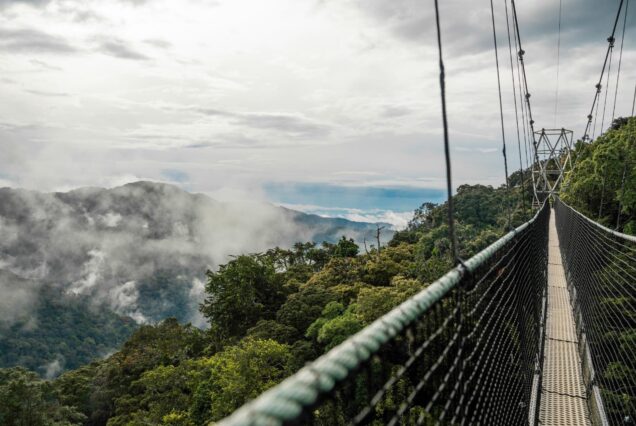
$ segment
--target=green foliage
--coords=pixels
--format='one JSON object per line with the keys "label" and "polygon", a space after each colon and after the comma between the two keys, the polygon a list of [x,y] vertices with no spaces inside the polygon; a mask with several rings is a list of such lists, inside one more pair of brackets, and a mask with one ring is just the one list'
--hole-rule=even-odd
{"label": "green foliage", "polygon": [[280,323],[274,320],[261,320],[253,327],[248,330],[247,336],[252,338],[264,340],[274,340],[280,343],[291,344],[299,338],[299,332],[294,327]]}
{"label": "green foliage", "polygon": [[348,337],[362,329],[363,325],[361,320],[356,316],[356,304],[351,305],[346,309],[340,302],[330,302],[324,309],[321,317],[316,320],[307,330],[306,336],[316,340],[326,351],[336,346],[344,341]]}
{"label": "green foliage", "polygon": [[131,384],[132,393],[119,397],[116,401],[118,414],[110,419],[107,425],[112,426],[132,424],[160,424],[166,417],[174,424],[194,424],[189,419],[188,411],[191,401],[192,391],[196,383],[196,370],[190,361],[177,366],[169,365],[162,365],[143,373],[140,378]]}
{"label": "green foliage", "polygon": [[285,294],[281,279],[276,273],[274,266],[268,259],[254,255],[249,256],[243,255],[234,259],[227,264],[220,267],[218,272],[208,271],[208,282],[206,286],[207,297],[201,307],[202,312],[211,324],[211,331],[219,341],[233,337],[241,337],[261,319],[273,319],[277,310],[285,300]]}
{"label": "green foliage", "polygon": [[63,426],[80,425],[86,420],[85,416],[74,408],[62,404],[54,387],[50,382],[42,380],[38,375],[23,368],[17,367],[9,369],[0,369],[0,424],[7,426]]}
{"label": "green foliage", "polygon": [[365,324],[369,324],[401,303],[418,292],[422,289],[422,283],[415,279],[408,279],[401,276],[397,276],[392,281],[391,286],[378,288],[365,288],[360,291],[356,302],[358,315]]}
{"label": "green foliage", "polygon": [[144,387],[148,382],[141,379],[145,373],[158,367],[167,366],[177,367],[188,360],[202,355],[205,345],[203,332],[193,326],[180,326],[175,319],[169,319],[156,326],[143,326],[137,330],[121,350],[107,359],[76,370],[65,373],[54,382],[64,404],[76,407],[86,416],[88,425],[104,425],[110,420],[111,424],[126,424],[137,416],[147,415],[144,411],[144,406],[152,406],[152,402],[143,400]]}
{"label": "green foliage", "polygon": [[[33,316],[28,319],[18,321],[5,329],[0,324],[0,367],[22,366],[28,369],[43,374],[56,375],[64,369],[73,369],[90,362],[95,358],[95,354],[105,354],[119,347],[131,334],[137,326],[131,319],[121,317],[106,309],[98,308],[90,308],[90,301],[83,297],[67,296],[60,297],[58,290],[46,286],[40,292]],[[59,367],[57,370],[49,368],[47,373],[47,364]]]}
{"label": "green foliage", "polygon": [[271,340],[248,339],[243,340],[239,345],[229,347],[210,358],[199,361],[203,367],[206,378],[196,390],[195,401],[192,411],[192,417],[196,424],[201,424],[220,419],[228,415],[239,406],[276,384],[291,373],[289,366],[291,359],[291,354],[288,346]]}
{"label": "green foliage", "polygon": [[616,227],[619,216],[622,231],[636,235],[636,118],[625,119],[620,118],[615,120],[613,128],[590,143],[577,142],[575,154],[576,162],[574,170],[570,172],[565,181],[562,199],[587,216],[612,228]]}
{"label": "green foliage", "polygon": [[[193,271],[174,268],[169,270],[164,269],[160,269],[156,271],[150,276],[140,280],[136,286],[139,293],[137,300],[138,308],[150,321],[160,321],[168,317],[172,317],[176,318],[180,321],[185,321],[189,313],[196,309],[196,304],[194,307],[190,294]],[[170,301],[170,303],[165,303],[165,301]]]}
{"label": "green foliage", "polygon": [[333,251],[333,255],[337,257],[348,258],[355,257],[358,255],[359,249],[358,245],[354,241],[353,239],[347,239],[344,235],[338,242],[335,246]]}
{"label": "green foliage", "polygon": [[336,295],[330,290],[318,285],[307,285],[298,292],[290,295],[287,300],[281,307],[276,315],[276,320],[283,324],[293,327],[300,332],[304,332],[309,325],[320,316],[323,309],[329,302],[336,300]]}
{"label": "green foliage", "polygon": [[416,276],[415,249],[413,245],[403,243],[386,247],[374,255],[369,256],[364,263],[361,269],[361,281],[376,286],[389,286],[392,278],[399,274],[403,274],[411,276]]}

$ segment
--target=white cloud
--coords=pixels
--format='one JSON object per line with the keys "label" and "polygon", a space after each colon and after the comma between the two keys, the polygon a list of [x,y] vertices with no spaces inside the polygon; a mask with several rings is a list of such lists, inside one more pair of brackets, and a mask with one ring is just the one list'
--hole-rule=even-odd
{"label": "white cloud", "polygon": [[295,210],[318,215],[324,217],[339,217],[358,222],[381,223],[387,223],[391,225],[393,230],[400,230],[405,228],[413,216],[413,212],[401,212],[389,210],[373,209],[368,210],[349,208],[341,208],[302,204],[281,204],[285,207]]}
{"label": "white cloud", "polygon": [[99,282],[103,268],[107,261],[106,254],[102,251],[94,249],[88,251],[88,260],[84,265],[83,277],[79,280],[76,281],[69,287],[68,292],[72,294],[85,294],[93,289]]}
{"label": "white cloud", "polygon": [[47,364],[46,364],[41,367],[44,371],[44,377],[47,379],[52,379],[56,377],[63,371],[64,365],[64,359],[60,356],[54,360]]}
{"label": "white cloud", "polygon": [[[392,180],[403,185],[443,187],[444,182],[436,51],[430,6],[411,0],[328,1],[320,0],[122,1],[1,1],[0,97],[10,102],[0,103],[0,184],[48,190],[90,185],[110,186],[137,179],[160,180],[165,169],[188,170],[188,189],[210,193],[227,186],[247,189],[266,180],[326,182],[378,186]],[[501,183],[502,167],[495,72],[487,9],[477,3],[454,0],[442,4],[446,56],[449,112],[455,183]],[[600,67],[615,4],[598,6],[590,0],[565,0],[558,124],[581,132]],[[519,4],[529,82],[537,126],[553,126],[556,65],[556,25],[551,3]],[[504,22],[498,5],[509,158],[517,158]],[[622,65],[622,87],[636,80],[636,50],[627,42]],[[630,112],[632,87],[619,92],[618,115]],[[626,41],[633,40],[633,29],[627,30]]]}

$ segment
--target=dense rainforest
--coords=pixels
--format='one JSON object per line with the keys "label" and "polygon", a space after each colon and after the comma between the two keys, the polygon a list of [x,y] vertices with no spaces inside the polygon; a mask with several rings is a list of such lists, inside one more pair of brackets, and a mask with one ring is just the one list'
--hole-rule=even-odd
{"label": "dense rainforest", "polygon": [[[210,325],[206,331],[171,319],[140,327],[115,354],[63,374],[54,380],[47,380],[21,367],[0,370],[0,423],[8,425],[199,425],[220,419],[362,328],[445,273],[451,266],[446,220],[447,204],[424,203],[415,213],[407,228],[396,233],[388,244],[381,247],[361,247],[344,237],[336,243],[297,243],[291,249],[275,248],[258,253],[237,256],[216,270],[207,272],[206,297],[199,309]],[[613,129],[591,143],[578,143],[576,147],[576,166],[566,180],[563,199],[592,218],[630,233],[636,232],[636,177],[634,170],[636,120],[616,119]],[[522,223],[531,216],[531,179],[529,171],[519,171],[510,176],[510,190],[480,185],[460,185],[454,198],[461,257],[469,257],[496,240],[512,226]]]}

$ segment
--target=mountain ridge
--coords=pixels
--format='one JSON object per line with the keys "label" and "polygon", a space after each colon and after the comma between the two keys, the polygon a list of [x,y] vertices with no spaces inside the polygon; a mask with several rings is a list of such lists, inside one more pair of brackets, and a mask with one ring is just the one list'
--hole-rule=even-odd
{"label": "mountain ridge", "polygon": [[[126,318],[132,318],[137,324],[154,323],[170,317],[202,327],[206,324],[198,309],[204,293],[205,272],[226,262],[234,255],[262,251],[276,246],[290,247],[297,242],[334,242],[343,235],[359,241],[371,239],[376,230],[375,224],[312,215],[266,203],[223,203],[201,193],[193,194],[173,185],[146,181],[140,181],[112,188],[87,187],[49,193],[10,187],[0,188],[0,293],[5,320],[0,323],[0,345],[5,353],[0,359],[0,367],[21,364],[40,371],[49,371],[51,363],[58,361],[58,368],[75,367],[107,352],[109,344],[117,348],[133,329]],[[82,356],[75,359],[63,344],[51,345],[47,334],[31,329],[47,322],[69,330],[65,335],[81,349]],[[49,341],[45,357],[16,355],[11,348],[21,341],[27,342],[26,347],[43,348],[42,342]],[[89,334],[73,331],[73,321],[82,322],[76,325],[91,330]],[[58,299],[55,304],[42,300],[44,296]],[[40,318],[53,313],[59,318]],[[100,321],[106,328],[100,336]]]}

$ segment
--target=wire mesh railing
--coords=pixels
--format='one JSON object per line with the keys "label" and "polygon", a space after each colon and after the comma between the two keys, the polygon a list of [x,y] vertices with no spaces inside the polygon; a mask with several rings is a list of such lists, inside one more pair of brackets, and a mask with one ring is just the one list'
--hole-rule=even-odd
{"label": "wire mesh railing", "polygon": [[557,198],[555,202],[556,221],[564,265],[574,311],[578,337],[591,414],[597,419],[595,423],[613,425],[636,424],[636,237],[625,235],[607,228],[589,219]]}
{"label": "wire mesh railing", "polygon": [[463,424],[516,425],[526,424],[536,415],[539,363],[542,358],[544,313],[547,269],[547,232],[549,209],[545,204],[533,219],[508,234],[372,324],[223,420],[220,425],[266,425],[299,424],[330,425]]}

